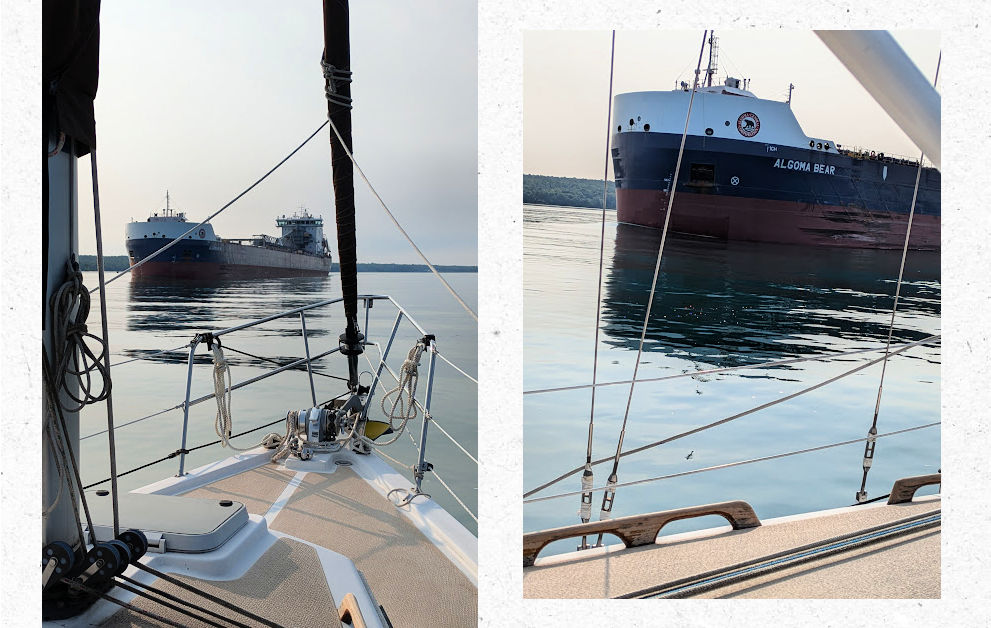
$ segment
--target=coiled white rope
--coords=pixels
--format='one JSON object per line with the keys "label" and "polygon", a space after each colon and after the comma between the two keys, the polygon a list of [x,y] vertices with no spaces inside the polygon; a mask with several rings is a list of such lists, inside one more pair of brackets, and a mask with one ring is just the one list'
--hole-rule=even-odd
{"label": "coiled white rope", "polygon": [[[390,441],[375,444],[382,447],[393,443],[401,436],[409,420],[417,418],[417,404],[415,398],[415,393],[418,380],[418,368],[422,354],[426,348],[426,344],[422,341],[418,341],[409,351],[406,359],[401,366],[397,386],[383,395],[380,408],[389,420],[390,427],[396,433]],[[395,399],[387,410],[388,399],[395,394]],[[397,428],[395,423],[396,419],[402,421]]]}
{"label": "coiled white rope", "polygon": [[292,444],[295,439],[294,430],[298,417],[298,411],[288,411],[286,419],[286,430],[281,442],[277,449],[270,459],[272,463],[276,463],[280,460],[288,455]]}
{"label": "coiled white rope", "polygon": [[287,439],[273,432],[267,435],[258,443],[245,448],[236,447],[229,441],[232,431],[231,403],[232,399],[232,384],[229,364],[226,360],[219,342],[212,346],[214,362],[213,375],[214,391],[217,402],[217,412],[215,420],[215,431],[221,442],[221,446],[229,448],[234,451],[242,452],[261,446],[270,448]]}

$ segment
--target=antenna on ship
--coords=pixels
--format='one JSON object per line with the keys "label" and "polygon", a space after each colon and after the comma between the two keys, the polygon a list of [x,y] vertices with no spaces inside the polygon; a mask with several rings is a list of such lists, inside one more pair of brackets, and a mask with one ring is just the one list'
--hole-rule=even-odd
{"label": "antenna on ship", "polygon": [[795,87],[793,83],[789,83],[789,88],[787,104],[790,106],[792,98],[792,93]]}
{"label": "antenna on ship", "polygon": [[714,37],[714,32],[710,36],[708,41],[709,47],[709,57],[707,71],[707,86],[712,87],[712,79],[717,70],[718,58],[718,38]]}

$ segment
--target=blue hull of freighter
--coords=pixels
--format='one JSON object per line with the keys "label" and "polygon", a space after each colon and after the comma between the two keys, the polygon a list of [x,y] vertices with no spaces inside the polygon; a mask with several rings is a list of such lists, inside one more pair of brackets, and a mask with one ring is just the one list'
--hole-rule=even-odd
{"label": "blue hull of freighter", "polygon": [[[676,189],[669,227],[674,232],[731,240],[886,249],[903,247],[918,167],[918,162],[837,147],[834,142],[804,135],[787,103],[769,102],[730,85],[726,85],[696,93],[678,179],[673,185],[682,133],[677,120],[683,125],[690,93],[685,91],[618,94],[615,103],[619,123],[611,141],[616,185],[618,220],[651,227],[662,227],[671,189]],[[934,168],[922,168],[909,247],[934,251],[940,249],[940,172]]]}

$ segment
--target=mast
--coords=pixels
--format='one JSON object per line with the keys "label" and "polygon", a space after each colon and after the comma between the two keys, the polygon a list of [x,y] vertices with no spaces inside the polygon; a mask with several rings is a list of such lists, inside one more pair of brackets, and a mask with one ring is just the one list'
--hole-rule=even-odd
{"label": "mast", "polygon": [[[348,154],[332,128],[330,136],[336,216],[339,264],[346,321],[345,331],[340,338],[342,352],[347,356],[349,371],[348,385],[353,392],[357,392],[358,380],[357,360],[362,351],[363,336],[359,333],[357,317],[357,272],[353,175],[353,167]],[[348,151],[352,151],[349,31],[349,8],[346,0],[324,0],[323,7],[325,48],[322,62],[328,102],[328,117],[346,145]]]}
{"label": "mast", "polygon": [[[77,214],[77,159],[95,149],[96,135],[93,102],[97,91],[100,32],[99,22],[100,4],[98,0],[78,0],[58,4],[47,2],[42,4],[43,21],[42,91],[42,165],[43,283],[44,287],[43,320],[43,358],[51,365],[58,348],[50,305],[52,297],[68,276],[68,261],[78,253]],[[59,470],[58,447],[42,436],[42,508],[52,508],[42,522],[42,540],[44,544],[63,540],[84,553],[85,548],[77,527],[68,469]],[[78,396],[78,385],[67,380],[69,391],[51,390],[47,377],[43,380],[42,433],[46,431],[44,424],[60,411],[50,401],[53,396],[57,405],[71,405],[68,393]],[[77,411],[62,410],[61,417],[65,425],[65,453],[79,459],[79,419]]]}
{"label": "mast", "polygon": [[706,72],[707,74],[707,82],[706,86],[711,87],[713,75],[717,72],[718,56],[718,40],[713,33],[711,33],[708,41],[709,47],[709,58]]}

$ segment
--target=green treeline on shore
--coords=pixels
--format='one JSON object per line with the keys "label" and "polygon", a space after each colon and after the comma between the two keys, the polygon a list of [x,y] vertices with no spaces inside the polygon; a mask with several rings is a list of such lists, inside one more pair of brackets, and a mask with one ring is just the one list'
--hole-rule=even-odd
{"label": "green treeline on shore", "polygon": [[[357,263],[358,272],[429,272],[427,265],[417,264],[371,263]],[[127,269],[129,265],[127,256],[104,256],[105,271],[122,271]],[[468,272],[477,272],[477,266],[459,265],[435,265],[438,271],[451,273]],[[97,271],[96,255],[79,255],[80,270],[87,271]],[[332,264],[331,272],[339,272],[339,266],[336,262]]]}
{"label": "green treeline on shore", "polygon": [[[603,185],[602,180],[523,174],[523,203],[528,204],[555,205],[560,206],[602,208]],[[610,180],[607,184],[607,208],[616,209],[615,183]]]}

